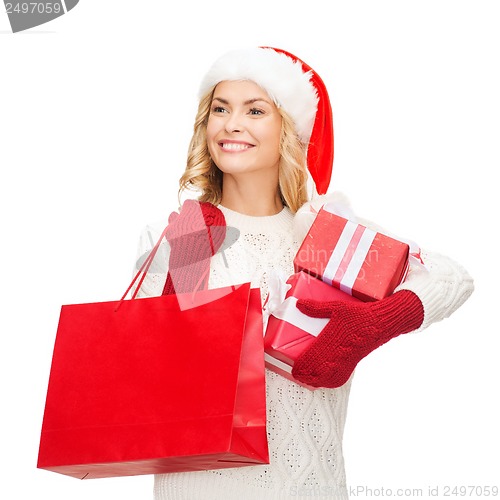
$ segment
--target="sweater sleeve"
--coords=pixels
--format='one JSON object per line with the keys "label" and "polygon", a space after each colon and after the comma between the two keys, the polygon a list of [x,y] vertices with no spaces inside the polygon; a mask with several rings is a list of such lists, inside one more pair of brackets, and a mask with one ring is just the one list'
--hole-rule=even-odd
{"label": "sweater sleeve", "polygon": [[473,280],[464,267],[453,260],[440,254],[421,250],[421,257],[427,269],[410,264],[410,269],[406,280],[396,288],[395,292],[404,289],[414,292],[420,299],[424,308],[424,320],[417,332],[426,328],[431,324],[447,318],[467,300],[474,290]]}

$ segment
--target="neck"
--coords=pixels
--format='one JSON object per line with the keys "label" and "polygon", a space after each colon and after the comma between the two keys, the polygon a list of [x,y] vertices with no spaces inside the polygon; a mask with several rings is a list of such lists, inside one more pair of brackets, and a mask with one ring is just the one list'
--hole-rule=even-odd
{"label": "neck", "polygon": [[271,182],[267,175],[265,179],[256,179],[253,175],[251,181],[244,175],[236,176],[228,174],[223,174],[223,188],[221,204],[227,208],[246,215],[257,216],[265,216],[274,215],[280,212],[283,208],[283,204],[280,197],[277,178]]}

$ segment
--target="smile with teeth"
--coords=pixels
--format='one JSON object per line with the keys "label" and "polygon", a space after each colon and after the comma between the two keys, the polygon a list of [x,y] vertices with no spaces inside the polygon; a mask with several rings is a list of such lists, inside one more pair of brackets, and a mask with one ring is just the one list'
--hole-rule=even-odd
{"label": "smile with teeth", "polygon": [[241,151],[246,150],[252,147],[253,147],[253,145],[246,143],[223,142],[222,142],[218,143],[222,149],[228,151]]}

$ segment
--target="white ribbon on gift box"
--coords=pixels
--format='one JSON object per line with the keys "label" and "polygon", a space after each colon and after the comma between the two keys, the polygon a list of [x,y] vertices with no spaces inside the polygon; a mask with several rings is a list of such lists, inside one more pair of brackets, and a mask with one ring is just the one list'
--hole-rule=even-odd
{"label": "white ribbon on gift box", "polygon": [[[313,318],[303,313],[297,309],[297,303],[298,299],[296,297],[290,296],[283,301],[279,306],[275,307],[271,313],[271,315],[278,319],[290,324],[298,328],[315,337],[317,337],[329,321],[329,318]],[[282,361],[275,358],[265,352],[265,361],[270,364],[287,373],[291,374],[292,367]]]}
{"label": "white ribbon on gift box", "polygon": [[[377,232],[348,220],[332,253],[323,274],[322,280],[330,285],[334,282],[339,283],[339,288],[344,292],[352,295],[352,288],[360,272]],[[349,249],[354,246],[354,251],[350,254]]]}
{"label": "white ribbon on gift box", "polygon": [[317,337],[329,321],[329,318],[314,318],[303,313],[297,308],[297,303],[298,299],[296,297],[290,296],[283,301],[277,308],[272,311],[273,316],[278,319],[286,322],[313,336]]}
{"label": "white ribbon on gift box", "polygon": [[265,362],[271,365],[272,365],[282,371],[287,373],[291,375],[292,371],[292,367],[282,361],[277,359],[265,352],[264,354],[264,358]]}

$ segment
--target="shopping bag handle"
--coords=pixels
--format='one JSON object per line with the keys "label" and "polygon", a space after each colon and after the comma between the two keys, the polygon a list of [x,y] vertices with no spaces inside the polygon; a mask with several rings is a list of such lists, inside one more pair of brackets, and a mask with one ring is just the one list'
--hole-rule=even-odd
{"label": "shopping bag handle", "polygon": [[131,298],[134,299],[136,298],[137,294],[140,289],[149,269],[156,254],[160,246],[162,241],[165,237],[168,225],[163,231],[161,235],[149,254],[144,261],[125,292],[121,298],[117,307],[115,311],[119,308],[121,304],[131,289],[138,279],[141,273],[143,273],[135,290]]}
{"label": "shopping bag handle", "polygon": [[[133,293],[131,299],[135,299],[142,285],[150,267],[163,240],[165,238],[168,227],[167,225],[154,246],[144,261],[123,295],[118,302],[115,312],[119,309],[125,298],[138,279],[141,273],[143,273],[136,288]],[[208,268],[200,278],[193,291],[194,296],[200,284],[209,271]],[[222,249],[222,257],[227,268],[228,264]],[[234,285],[230,286],[234,290],[236,289]]]}

